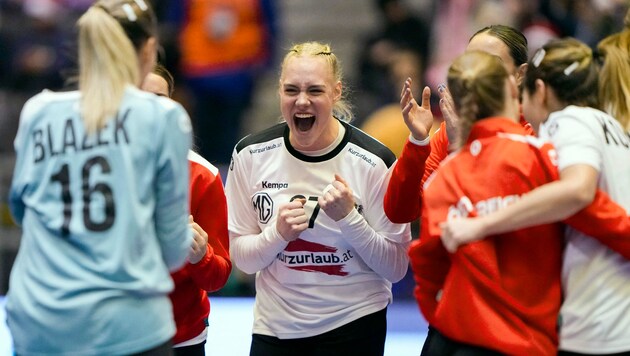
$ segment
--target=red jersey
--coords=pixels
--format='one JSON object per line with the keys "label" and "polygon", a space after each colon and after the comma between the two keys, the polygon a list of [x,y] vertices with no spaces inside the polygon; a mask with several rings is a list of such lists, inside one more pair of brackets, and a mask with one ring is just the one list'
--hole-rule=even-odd
{"label": "red jersey", "polygon": [[221,178],[217,169],[201,156],[191,151],[188,156],[190,171],[190,211],[195,221],[208,235],[208,243],[206,255],[196,264],[187,263],[183,268],[171,274],[174,281],[175,287],[170,296],[173,306],[173,311],[177,329],[176,334],[173,340],[174,345],[191,339],[197,336],[205,329],[210,310],[210,305],[207,293],[218,290],[224,286],[230,274],[232,266],[229,254],[229,244],[227,224],[227,203]]}
{"label": "red jersey", "polygon": [[428,145],[422,146],[416,144],[407,139],[401,153],[390,172],[390,180],[387,187],[384,198],[384,211],[387,217],[394,223],[408,223],[418,218],[420,214],[422,199],[422,185],[423,177],[425,170],[425,163],[432,152],[432,147]]}
{"label": "red jersey", "polygon": [[[547,224],[488,237],[483,240],[460,247],[456,253],[450,255],[441,244],[439,223],[451,218],[488,214],[518,199],[523,194],[539,186],[558,179],[554,147],[528,135],[522,126],[503,118],[489,118],[474,124],[467,142],[460,151],[450,157],[427,183],[424,195],[421,239],[413,242],[409,254],[416,284],[415,295],[426,320],[444,335],[454,340],[510,354],[547,355],[556,353],[558,340],[556,324],[561,302],[561,267],[563,247],[563,230],[561,224]],[[569,220],[575,228],[598,232],[605,239],[618,242],[630,232],[630,227],[625,211],[608,199],[604,193],[598,192],[594,203]],[[624,241],[626,255],[630,250]]]}
{"label": "red jersey", "polygon": [[[401,155],[393,169],[389,184],[386,192],[384,204],[385,213],[392,222],[399,223],[411,222],[420,216],[422,204],[422,187],[429,176],[438,168],[440,164],[449,154],[448,148],[449,144],[445,122],[443,121],[438,129],[431,137],[430,146],[419,146],[407,140]],[[528,135],[535,135],[531,126],[521,115],[520,122]]]}

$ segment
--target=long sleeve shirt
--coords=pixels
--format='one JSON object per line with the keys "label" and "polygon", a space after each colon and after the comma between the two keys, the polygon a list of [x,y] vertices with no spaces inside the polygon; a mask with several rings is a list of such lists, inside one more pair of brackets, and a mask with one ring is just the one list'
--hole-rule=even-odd
{"label": "long sleeve shirt", "polygon": [[218,169],[198,154],[190,150],[188,156],[190,171],[190,210],[194,220],[208,235],[207,251],[204,257],[196,264],[187,263],[183,268],[171,274],[176,287],[170,295],[177,331],[173,341],[174,345],[191,339],[199,335],[208,324],[210,305],[207,292],[217,291],[224,286],[228,279],[232,266],[229,254],[229,243],[227,225],[227,204],[222,182]]}
{"label": "long sleeve shirt", "polygon": [[[518,199],[523,194],[541,185],[558,179],[554,147],[530,136],[517,124],[502,118],[488,118],[473,125],[468,141],[461,150],[449,157],[426,185],[422,218],[422,237],[413,243],[409,251],[412,268],[417,285],[415,294],[422,312],[431,325],[447,336],[457,341],[480,346],[508,354],[555,354],[558,344],[557,321],[561,300],[561,273],[564,229],[560,224],[547,224],[488,237],[483,240],[460,247],[456,253],[450,255],[441,244],[439,223],[451,218],[477,216],[490,213]],[[618,240],[630,232],[625,210],[613,203],[599,191],[595,203],[571,219],[576,228],[598,230],[600,236]]]}

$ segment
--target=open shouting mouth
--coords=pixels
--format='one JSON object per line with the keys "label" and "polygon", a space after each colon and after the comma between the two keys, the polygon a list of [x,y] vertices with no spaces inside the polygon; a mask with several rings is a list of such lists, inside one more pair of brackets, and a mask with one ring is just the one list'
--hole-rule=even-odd
{"label": "open shouting mouth", "polygon": [[309,130],[313,127],[315,120],[315,116],[310,114],[295,114],[293,120],[294,118],[295,127],[301,132],[305,132]]}

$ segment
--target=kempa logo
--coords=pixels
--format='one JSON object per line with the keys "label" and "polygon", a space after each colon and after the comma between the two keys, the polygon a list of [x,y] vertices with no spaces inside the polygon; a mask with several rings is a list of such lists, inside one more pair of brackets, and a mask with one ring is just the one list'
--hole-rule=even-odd
{"label": "kempa logo", "polygon": [[280,182],[274,182],[262,181],[262,188],[267,189],[284,189],[289,187],[289,185],[288,183]]}
{"label": "kempa logo", "polygon": [[261,192],[255,194],[252,198],[251,202],[254,209],[257,212],[259,221],[264,224],[268,223],[273,214],[273,201],[269,195],[265,192]]}

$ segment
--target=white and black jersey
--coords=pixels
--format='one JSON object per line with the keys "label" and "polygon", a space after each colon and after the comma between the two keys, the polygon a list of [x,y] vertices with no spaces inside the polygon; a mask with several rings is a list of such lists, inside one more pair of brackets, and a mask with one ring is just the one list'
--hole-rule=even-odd
{"label": "white and black jersey", "polygon": [[[393,153],[379,142],[358,129],[346,123],[340,128],[340,143],[323,155],[307,156],[294,149],[289,142],[289,130],[286,123],[280,123],[264,131],[244,138],[235,146],[226,184],[231,256],[237,267],[248,273],[257,273],[254,333],[274,336],[284,339],[314,336],[336,328],[371,313],[381,310],[391,302],[391,284],[404,276],[408,268],[407,248],[410,238],[409,224],[394,224],[384,215],[383,202],[389,169],[395,161]],[[355,208],[347,217],[336,222],[319,209],[317,199],[333,180],[336,173],[344,178],[354,193]],[[297,198],[307,199],[304,208],[309,219],[309,227],[297,240],[287,243],[276,230],[277,208]]]}
{"label": "white and black jersey", "polygon": [[[597,241],[571,228],[567,228],[567,243],[563,264],[563,285],[565,297],[561,310],[562,323],[560,331],[560,350],[584,353],[605,354],[630,351],[630,263],[619,254],[611,250]],[[627,134],[613,117],[599,110],[586,107],[569,106],[562,110],[551,114],[540,130],[540,137],[552,141],[558,153],[558,166],[561,171],[574,164],[587,164],[599,171],[598,188],[607,193],[617,203],[630,212],[630,140]]]}

